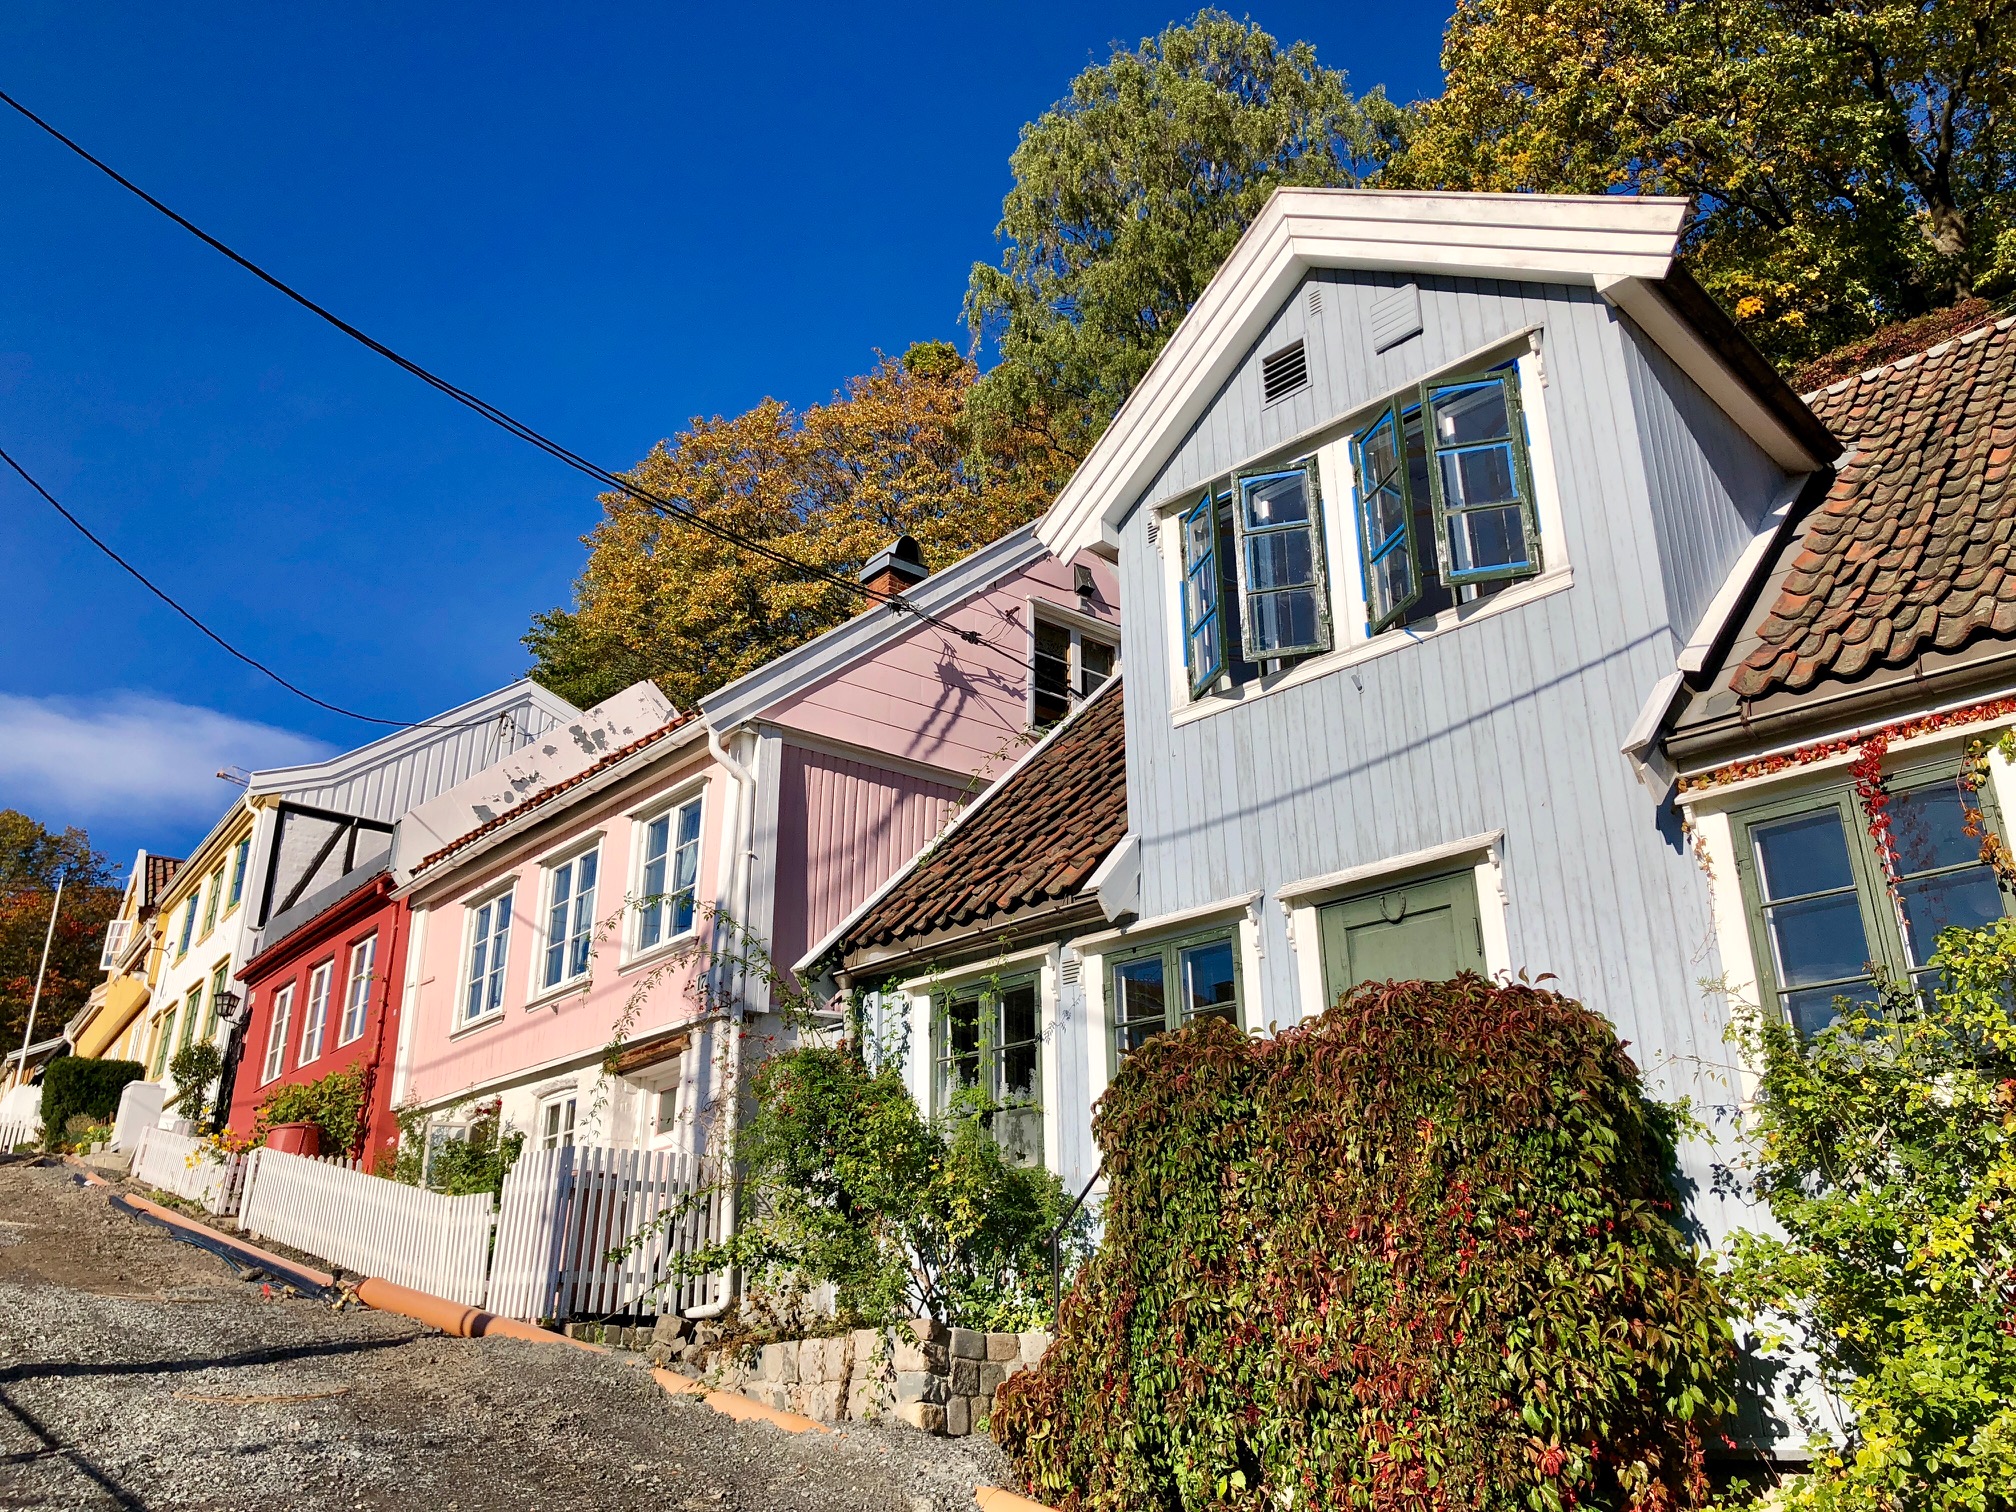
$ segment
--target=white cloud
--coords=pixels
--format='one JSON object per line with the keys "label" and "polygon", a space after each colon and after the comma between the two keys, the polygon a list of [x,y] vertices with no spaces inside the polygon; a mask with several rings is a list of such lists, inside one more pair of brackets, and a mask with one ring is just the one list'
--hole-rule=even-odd
{"label": "white cloud", "polygon": [[55,827],[127,819],[192,822],[220,815],[235,791],[214,774],[228,765],[252,769],[316,760],[333,752],[327,744],[280,728],[149,695],[119,692],[99,696],[38,698],[0,694],[0,806],[21,808]]}

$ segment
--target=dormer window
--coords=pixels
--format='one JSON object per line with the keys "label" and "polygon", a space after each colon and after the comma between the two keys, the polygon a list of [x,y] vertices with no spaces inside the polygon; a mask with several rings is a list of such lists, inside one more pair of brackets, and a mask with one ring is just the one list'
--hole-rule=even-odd
{"label": "dormer window", "polygon": [[1118,662],[1118,649],[1114,641],[1078,625],[1069,625],[1038,610],[1033,619],[1029,719],[1032,729],[1041,729],[1064,718],[1075,705],[1090,697],[1112,677]]}

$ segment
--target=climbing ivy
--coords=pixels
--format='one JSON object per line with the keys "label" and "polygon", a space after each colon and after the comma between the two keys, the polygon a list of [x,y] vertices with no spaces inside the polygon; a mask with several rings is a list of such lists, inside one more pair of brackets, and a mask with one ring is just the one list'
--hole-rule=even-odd
{"label": "climbing ivy", "polygon": [[1725,1383],[1733,1349],[1721,1299],[1677,1225],[1671,1115],[1644,1097],[1636,1070],[1604,1019],[1557,993],[1466,976],[1451,982],[1365,985],[1309,1025],[1251,1038],[1212,1018],[1157,1039],[1125,1060],[1094,1121],[1110,1183],[1102,1242],[1064,1303],[1058,1340],[1041,1366],[1008,1384],[992,1425],[1033,1493],[1068,1512],[1184,1507],[1434,1509],[1682,1508],[1704,1501],[1703,1434],[1733,1403]]}

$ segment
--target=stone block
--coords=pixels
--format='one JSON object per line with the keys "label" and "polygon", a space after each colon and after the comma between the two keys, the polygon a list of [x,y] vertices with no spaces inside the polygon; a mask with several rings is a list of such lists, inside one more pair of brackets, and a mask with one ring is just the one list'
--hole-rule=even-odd
{"label": "stone block", "polygon": [[703,1362],[706,1352],[706,1347],[696,1342],[682,1345],[677,1352],[677,1358],[683,1363],[697,1366]]}
{"label": "stone block", "polygon": [[899,1336],[893,1348],[891,1364],[898,1373],[923,1371],[942,1375],[946,1373],[948,1357],[946,1347],[941,1344],[918,1344],[904,1340]]}
{"label": "stone block", "polygon": [[844,1334],[807,1342],[807,1354],[816,1352],[819,1360],[818,1379],[827,1382],[843,1382],[848,1375],[847,1356],[847,1340]]}
{"label": "stone block", "polygon": [[894,1399],[897,1404],[920,1401],[942,1404],[946,1393],[945,1377],[923,1372],[899,1372],[895,1379]]}
{"label": "stone block", "polygon": [[985,1335],[977,1331],[953,1327],[950,1331],[949,1351],[953,1358],[984,1360],[986,1356]]}
{"label": "stone block", "polygon": [[672,1356],[672,1348],[667,1344],[653,1342],[646,1351],[648,1363],[654,1367],[661,1368],[667,1365]]}
{"label": "stone block", "polygon": [[1032,1331],[1019,1334],[1021,1360],[1026,1365],[1034,1365],[1040,1362],[1052,1341],[1052,1337],[1048,1332]]}
{"label": "stone block", "polygon": [[1030,1368],[1017,1359],[1006,1362],[1001,1367],[1004,1373],[1004,1380],[1011,1379],[1017,1374],[1026,1369]]}
{"label": "stone block", "polygon": [[979,1365],[979,1389],[977,1394],[991,1404],[994,1395],[1006,1379],[1005,1369],[1003,1365],[989,1362]]}
{"label": "stone block", "polygon": [[899,1338],[907,1336],[909,1341],[922,1345],[946,1343],[948,1330],[944,1324],[934,1319],[918,1318],[899,1325],[893,1330]]}
{"label": "stone block", "polygon": [[787,1406],[790,1411],[806,1416],[811,1416],[810,1407],[810,1394],[815,1388],[802,1383],[787,1387]]}
{"label": "stone block", "polygon": [[1020,1351],[1019,1335],[1012,1333],[990,1332],[985,1335],[986,1354],[985,1359],[992,1362],[1001,1363],[1019,1359]]}
{"label": "stone block", "polygon": [[653,1327],[653,1338],[655,1343],[674,1347],[687,1336],[690,1326],[687,1320],[676,1315],[668,1315],[657,1318]]}
{"label": "stone block", "polygon": [[981,1362],[968,1359],[953,1359],[950,1364],[949,1389],[953,1394],[971,1396],[978,1393]]}
{"label": "stone block", "polygon": [[[857,1376],[866,1373],[876,1357],[881,1336],[877,1329],[856,1329],[849,1336],[852,1352],[852,1371]],[[884,1355],[890,1351],[883,1350]]]}
{"label": "stone block", "polygon": [[788,1384],[795,1383],[798,1378],[795,1350],[786,1344],[779,1343],[762,1346],[760,1373],[764,1381]]}
{"label": "stone block", "polygon": [[899,1405],[896,1416],[903,1422],[926,1433],[942,1436],[945,1432],[946,1414],[943,1406],[921,1401],[910,1401]]}
{"label": "stone block", "polygon": [[821,1422],[833,1422],[841,1420],[840,1410],[843,1391],[842,1385],[831,1382],[823,1382],[804,1388],[806,1403],[804,1410],[805,1415]]}
{"label": "stone block", "polygon": [[945,1431],[948,1436],[960,1437],[968,1435],[972,1430],[971,1397],[954,1395],[945,1403]]}

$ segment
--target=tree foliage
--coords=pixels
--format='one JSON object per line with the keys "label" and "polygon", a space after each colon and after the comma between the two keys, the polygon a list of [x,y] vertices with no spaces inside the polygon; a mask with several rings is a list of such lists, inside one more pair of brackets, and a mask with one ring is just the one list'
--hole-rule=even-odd
{"label": "tree foliage", "polygon": [[89,1059],[65,1056],[52,1062],[43,1076],[41,1107],[44,1143],[53,1148],[72,1140],[68,1129],[73,1118],[87,1118],[98,1124],[108,1124],[115,1118],[124,1086],[145,1076],[144,1068],[136,1061]]}
{"label": "tree foliage", "polygon": [[105,855],[92,850],[87,832],[78,827],[53,832],[24,813],[11,809],[0,811],[0,1053],[19,1049],[25,1032],[58,876],[64,878],[64,890],[34,1032],[39,1040],[53,1035],[82,1008],[92,989],[104,979],[99,964],[106,924],[116,915],[122,899],[115,872]]}
{"label": "tree foliage", "polygon": [[1987,294],[2016,285],[2016,145],[2009,116],[2016,94],[2016,9],[2002,0],[1869,0],[1843,5],[1767,0],[1461,0],[1444,40],[1445,94],[1419,107],[1419,125],[1391,176],[1396,183],[1459,189],[1691,195],[1698,205],[1688,247],[1694,271],[1768,353],[1799,360],[1978,288]]}
{"label": "tree foliage", "polygon": [[[1035,517],[1065,470],[1044,436],[1014,425],[974,438],[963,409],[976,369],[947,344],[929,342],[879,364],[827,404],[798,412],[772,399],[735,418],[697,419],[673,440],[660,442],[628,476],[657,493],[680,499],[711,520],[786,550],[799,561],[850,577],[899,534],[913,535],[934,571]],[[583,707],[648,676],[680,707],[865,609],[864,599],[828,582],[795,573],[667,517],[621,492],[602,495],[603,520],[584,540],[590,554],[571,609],[540,614],[526,638],[540,681]]]}
{"label": "tree foliage", "polygon": [[1724,1383],[1733,1352],[1720,1298],[1678,1228],[1670,1117],[1643,1097],[1637,1072],[1603,1018],[1555,993],[1462,977],[1451,982],[1367,984],[1308,1025],[1252,1038],[1213,1018],[1152,1041],[1125,1059],[1094,1120],[1109,1183],[1100,1250],[1079,1272],[1046,1360],[1005,1387],[994,1428],[1039,1498],[1072,1512],[1178,1508],[1534,1509],[1682,1507],[1704,1497],[1702,1434],[1708,1420],[1733,1406]]}
{"label": "tree foliage", "polygon": [[1846,1411],[1819,1423],[1813,1474],[1773,1493],[1773,1505],[1837,1512],[1886,1512],[1893,1508],[2004,1512],[2016,1503],[2016,1016],[2016,922],[1947,933],[1935,959],[1944,983],[1926,1000],[1907,990],[1890,992],[1878,1009],[1847,1008],[1839,1022],[1803,1043],[1783,1021],[1751,1011],[1736,1019],[1735,1036],[1762,1075],[1749,1137],[1755,1193],[1768,1205],[1780,1235],[1738,1235],[1730,1284],[1733,1295],[1763,1321],[1764,1341],[1789,1362],[1814,1361],[1826,1396]]}
{"label": "tree foliage", "polygon": [[1025,128],[1010,161],[1014,180],[996,232],[1004,247],[999,265],[975,265],[965,307],[975,337],[995,343],[1001,359],[975,390],[971,406],[985,433],[1017,425],[1041,430],[1073,461],[1083,457],[1273,190],[1280,185],[1353,185],[1377,166],[1402,121],[1379,89],[1354,100],[1342,73],[1322,67],[1306,41],[1283,46],[1257,26],[1208,9],[1078,75],[1066,97]]}

